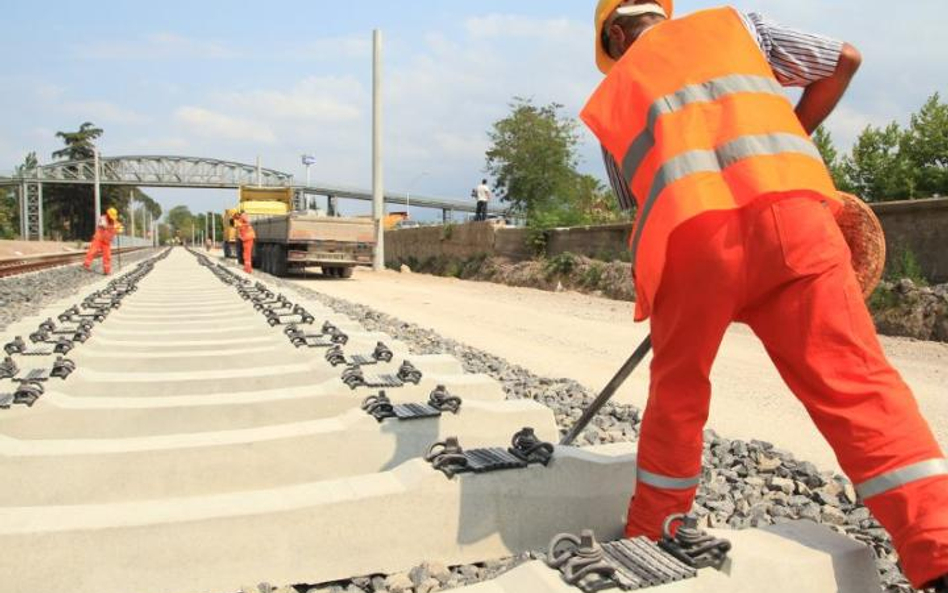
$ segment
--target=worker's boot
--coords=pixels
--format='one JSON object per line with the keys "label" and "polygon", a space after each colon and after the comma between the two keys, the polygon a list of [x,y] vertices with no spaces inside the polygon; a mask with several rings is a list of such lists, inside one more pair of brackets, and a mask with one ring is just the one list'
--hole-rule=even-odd
{"label": "worker's boot", "polygon": [[935,593],[948,593],[948,574],[935,581],[931,586],[930,586]]}

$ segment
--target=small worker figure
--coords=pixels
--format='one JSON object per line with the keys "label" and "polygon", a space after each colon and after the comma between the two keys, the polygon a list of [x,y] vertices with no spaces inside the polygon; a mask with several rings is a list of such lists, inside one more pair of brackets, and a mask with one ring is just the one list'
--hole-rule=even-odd
{"label": "small worker figure", "polygon": [[102,253],[103,271],[105,275],[111,274],[111,243],[116,234],[122,232],[124,229],[122,225],[118,220],[118,212],[114,207],[107,209],[106,213],[99,218],[95,234],[90,243],[83,266],[88,270],[91,270],[91,264],[100,251]]}
{"label": "small worker figure", "polygon": [[256,237],[249,218],[246,212],[241,212],[232,219],[233,223],[237,230],[238,238],[242,248],[242,259],[245,273],[252,274],[252,256],[253,244]]}

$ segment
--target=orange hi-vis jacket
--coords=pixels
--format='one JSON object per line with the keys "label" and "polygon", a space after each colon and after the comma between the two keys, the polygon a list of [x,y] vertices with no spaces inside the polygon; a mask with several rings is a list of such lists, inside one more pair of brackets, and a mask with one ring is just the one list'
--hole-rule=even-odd
{"label": "orange hi-vis jacket", "polygon": [[740,208],[762,195],[790,192],[797,196],[810,193],[838,204],[836,190],[820,154],[802,126],[769,65],[737,13],[732,8],[716,8],[658,24],[644,33],[615,65],[584,107],[581,117],[615,159],[638,202],[638,216],[630,239],[637,296],[635,320],[646,320],[661,281],[669,235],[682,223],[706,211]]}
{"label": "orange hi-vis jacket", "polygon": [[237,228],[240,240],[243,242],[255,240],[256,237],[255,232],[246,214],[243,214],[236,219]]}
{"label": "orange hi-vis jacket", "polygon": [[106,215],[102,215],[99,219],[93,241],[99,241],[110,245],[117,232],[117,223],[111,219]]}

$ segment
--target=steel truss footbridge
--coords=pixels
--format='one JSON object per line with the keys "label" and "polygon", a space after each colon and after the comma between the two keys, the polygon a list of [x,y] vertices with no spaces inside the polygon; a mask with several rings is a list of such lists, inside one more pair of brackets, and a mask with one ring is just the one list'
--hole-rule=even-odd
{"label": "steel truss footbridge", "polygon": [[[298,185],[291,174],[253,165],[215,159],[180,156],[116,156],[98,158],[98,168],[94,159],[51,163],[28,170],[22,170],[9,177],[0,177],[0,186],[17,187],[20,207],[21,236],[25,239],[43,239],[43,187],[53,184],[71,184],[208,189],[234,189],[247,185],[267,187],[294,187],[298,207],[303,207],[308,196],[327,196],[331,214],[335,213],[338,198],[372,201],[373,197],[370,190],[324,185]],[[384,201],[391,204],[408,205],[442,210],[444,220],[448,220],[452,212],[475,212],[475,205],[454,200],[397,193],[385,193]]]}

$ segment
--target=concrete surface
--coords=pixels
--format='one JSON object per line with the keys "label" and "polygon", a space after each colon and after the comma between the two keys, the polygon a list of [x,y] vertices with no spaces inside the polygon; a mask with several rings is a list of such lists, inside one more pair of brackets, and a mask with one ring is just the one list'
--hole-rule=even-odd
{"label": "concrete surface", "polygon": [[[295,281],[300,285],[358,303],[433,330],[446,337],[492,353],[542,376],[572,378],[597,393],[611,378],[649,331],[648,324],[632,323],[632,304],[574,293],[558,293],[388,271],[378,273],[359,268],[353,281],[335,282],[312,278]],[[745,325],[733,325],[720,350],[711,376],[713,393],[709,426],[728,438],[768,440],[823,469],[839,469],[835,456],[801,406],[781,379],[758,339]],[[948,449],[948,398],[943,396],[948,379],[948,345],[885,337],[880,340],[890,359],[913,390],[921,408],[943,448]],[[648,392],[648,361],[644,362],[617,393],[617,401],[644,407]]]}
{"label": "concrete surface", "polygon": [[[552,411],[532,401],[507,401],[500,384],[486,375],[463,374],[458,361],[446,356],[409,356],[425,375],[421,384],[387,391],[394,402],[423,402],[439,383],[464,400],[460,414],[429,420],[378,423],[359,410],[362,399],[378,390],[346,388],[319,349],[295,349],[283,335],[184,251],[175,250],[141,284],[72,354],[80,368],[65,381],[52,380],[37,405],[0,411],[0,470],[5,478],[0,500],[0,591],[10,593],[225,593],[264,579],[283,584],[324,582],[353,576],[404,571],[428,558],[450,565],[484,561],[543,547],[557,532],[592,528],[606,540],[620,536],[628,499],[634,488],[635,445],[621,444],[582,449],[558,448],[550,466],[448,478],[420,458],[432,442],[459,435],[463,447],[504,446],[522,426],[534,426],[542,439],[556,439]],[[378,335],[365,332],[315,302],[311,311],[353,331],[347,354],[370,352]],[[384,342],[398,355],[393,364],[365,368],[367,374],[394,371],[408,347],[385,336]],[[78,298],[17,324],[24,335]],[[825,573],[831,570],[826,563],[799,564],[797,570]]]}
{"label": "concrete surface", "polygon": [[[358,408],[375,389],[350,390],[338,379],[344,367],[330,367],[322,349],[295,349],[279,327],[273,329],[231,287],[225,286],[184,251],[176,250],[139,284],[139,289],[93,329],[93,337],[70,353],[79,369],[66,380],[50,380],[46,393],[32,409],[19,406],[0,412],[0,468],[6,485],[0,497],[0,545],[10,552],[0,562],[4,592],[212,592],[237,590],[241,584],[265,577],[283,582],[322,581],[364,573],[403,570],[424,556],[466,563],[506,555],[547,537],[553,517],[617,532],[632,484],[633,447],[562,451],[551,467],[449,480],[420,458],[435,441],[458,435],[464,447],[505,446],[523,426],[533,426],[541,438],[554,441],[558,433],[550,410],[532,401],[507,401],[500,385],[488,376],[464,374],[459,361],[444,355],[414,356],[404,344],[360,327],[316,303],[305,304],[319,320],[328,319],[351,335],[346,354],[368,354],[381,338],[396,355],[393,362],[365,368],[367,374],[394,372],[406,356],[425,374],[421,384],[386,390],[395,403],[423,402],[440,383],[464,400],[460,413],[427,420],[377,422]],[[10,329],[24,336],[82,298],[83,294],[58,302]],[[43,366],[50,361],[16,356],[22,367]],[[413,533],[411,546],[384,546],[408,533]]]}
{"label": "concrete surface", "polygon": [[361,410],[352,410],[336,418],[224,431],[120,438],[22,440],[0,435],[0,474],[18,478],[5,484],[3,496],[37,505],[69,505],[194,496],[255,489],[263,483],[273,487],[385,471],[411,459],[424,456],[431,444],[456,435],[465,448],[505,445],[524,426],[534,427],[540,439],[556,442],[558,433],[551,410],[531,401],[489,403],[472,401],[465,404],[457,415],[448,413],[439,418],[404,421],[388,420],[381,424]]}
{"label": "concrete surface", "polygon": [[545,545],[559,531],[591,527],[611,538],[619,535],[632,486],[633,446],[608,445],[588,450],[562,449],[548,468],[533,466],[525,470],[459,476],[450,480],[418,458],[387,472],[333,480],[207,496],[97,505],[61,506],[8,506],[0,508],[0,568],[7,593],[183,593],[238,590],[242,584],[266,578],[279,583],[321,582],[357,575],[399,572],[434,554],[448,565],[482,561]]}
{"label": "concrete surface", "polygon": [[[697,578],[657,587],[648,590],[665,593],[868,593],[880,591],[881,587],[870,551],[850,539],[807,521],[799,521],[759,530],[735,531],[712,530],[713,535],[731,540],[730,564],[721,572],[710,569],[700,570]],[[575,593],[579,590],[566,584],[558,572],[547,567],[545,563],[534,561],[518,567],[494,580],[457,589],[459,593]],[[620,591],[614,587],[603,591]]]}

